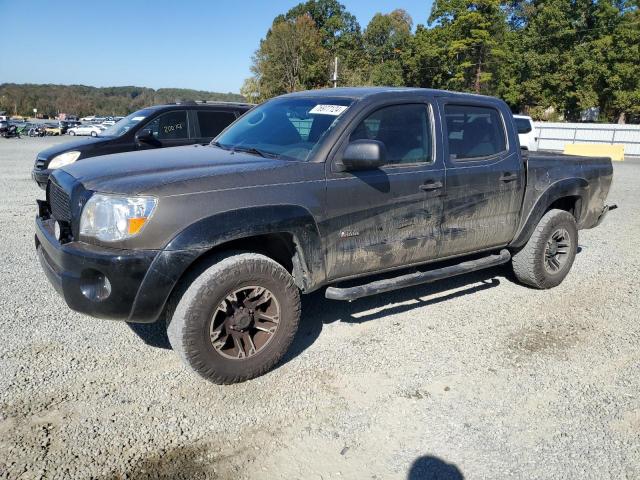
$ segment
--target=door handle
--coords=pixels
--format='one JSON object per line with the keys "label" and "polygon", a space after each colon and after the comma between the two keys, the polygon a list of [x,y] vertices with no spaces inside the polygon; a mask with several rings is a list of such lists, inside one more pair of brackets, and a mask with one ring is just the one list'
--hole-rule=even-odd
{"label": "door handle", "polygon": [[443,187],[443,183],[440,181],[427,181],[419,186],[420,190],[427,191],[431,191],[440,189]]}
{"label": "door handle", "polygon": [[508,182],[512,181],[517,180],[518,176],[516,173],[506,172],[500,177],[500,180],[504,182]]}

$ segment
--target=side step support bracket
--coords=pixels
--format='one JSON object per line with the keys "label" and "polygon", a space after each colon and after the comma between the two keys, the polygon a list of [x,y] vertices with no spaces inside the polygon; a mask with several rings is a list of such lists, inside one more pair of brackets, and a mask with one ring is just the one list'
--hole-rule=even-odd
{"label": "side step support bracket", "polygon": [[327,299],[350,301],[360,298],[403,288],[436,281],[500,265],[506,263],[512,258],[509,250],[503,249],[498,254],[494,254],[474,260],[464,261],[458,264],[427,271],[409,273],[392,278],[379,280],[366,284],[344,288],[330,286],[326,290],[325,295]]}

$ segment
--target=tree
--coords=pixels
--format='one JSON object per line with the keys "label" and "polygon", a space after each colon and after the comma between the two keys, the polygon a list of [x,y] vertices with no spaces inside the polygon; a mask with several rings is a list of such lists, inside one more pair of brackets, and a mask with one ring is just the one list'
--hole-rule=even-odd
{"label": "tree", "polygon": [[124,115],[150,105],[173,102],[179,99],[186,100],[204,100],[245,101],[243,97],[237,94],[208,92],[185,89],[160,89],[156,90],[142,87],[115,87],[99,88],[80,85],[62,85],[12,84],[0,84],[0,110],[6,110],[12,113],[28,116],[32,115],[33,108],[37,108],[39,113],[51,116],[61,112],[84,116],[92,114],[107,115]]}
{"label": "tree", "polygon": [[499,63],[509,54],[504,48],[507,37],[507,20],[503,0],[437,0],[433,5],[429,21],[433,28],[442,31],[438,38],[442,44],[440,48],[449,71],[448,88],[479,93],[491,93],[495,91],[500,80],[497,76]]}
{"label": "tree", "polygon": [[253,67],[254,78],[246,81],[241,92],[262,99],[296,89],[328,86],[334,56],[339,56],[339,85],[405,85],[482,93],[502,97],[514,111],[526,112],[537,118],[579,120],[582,110],[598,106],[603,121],[640,121],[640,18],[638,0],[434,0],[427,27],[419,24],[412,35],[412,18],[403,10],[376,14],[362,33],[355,17],[337,0],[307,0],[277,17],[255,55]]}
{"label": "tree", "polygon": [[321,42],[321,34],[308,14],[291,20],[277,19],[272,26],[265,39],[261,40],[260,47],[253,57],[253,64],[251,68],[254,75],[259,99],[264,99],[285,93],[324,86],[327,82],[326,67],[328,63],[328,55]]}
{"label": "tree", "polygon": [[610,69],[608,77],[606,93],[609,93],[610,101],[602,102],[605,112],[611,113],[618,123],[624,123],[630,115],[636,123],[640,123],[640,60],[640,12],[637,7],[626,7],[622,9],[620,23],[611,36],[614,47],[607,50]]}
{"label": "tree", "polygon": [[335,0],[308,0],[307,2],[296,5],[283,15],[275,18],[274,23],[284,20],[291,20],[308,14],[314,22],[320,33],[323,48],[327,51],[330,61],[327,65],[327,79],[330,79],[332,61],[337,56],[339,60],[339,67],[338,76],[340,84],[349,84],[358,83],[363,77],[364,58],[361,29],[354,15],[347,11],[344,5]]}
{"label": "tree", "polygon": [[366,29],[363,36],[364,49],[370,70],[370,82],[375,85],[382,85],[397,86],[404,85],[404,71],[402,63],[402,55],[408,46],[411,38],[412,20],[406,11],[398,9],[388,14],[377,13],[372,19]]}
{"label": "tree", "polygon": [[599,107],[603,119],[624,121],[626,113],[633,114],[638,97],[638,79],[640,75],[638,46],[640,42],[637,5],[633,6],[628,0],[533,0],[524,11],[524,26],[519,33],[519,49],[522,60],[519,74],[521,79],[517,94],[518,102],[539,118],[543,111],[556,110],[561,118],[578,121],[582,110],[592,107]]}

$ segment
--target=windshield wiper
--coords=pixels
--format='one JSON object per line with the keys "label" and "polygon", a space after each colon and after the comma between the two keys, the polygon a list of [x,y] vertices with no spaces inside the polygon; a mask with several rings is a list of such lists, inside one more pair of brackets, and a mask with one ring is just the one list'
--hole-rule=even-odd
{"label": "windshield wiper", "polygon": [[216,141],[212,141],[210,144],[221,149],[225,150],[229,150],[229,148]]}
{"label": "windshield wiper", "polygon": [[248,147],[244,148],[240,147],[233,147],[232,150],[234,151],[238,151],[251,154],[258,155],[264,158],[277,158],[278,156],[279,155],[273,153],[264,151],[256,148],[254,147]]}

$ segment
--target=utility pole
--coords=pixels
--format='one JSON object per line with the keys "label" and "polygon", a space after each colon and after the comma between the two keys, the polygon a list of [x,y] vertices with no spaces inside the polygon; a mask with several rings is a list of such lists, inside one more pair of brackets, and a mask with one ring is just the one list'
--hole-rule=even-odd
{"label": "utility pole", "polygon": [[333,88],[337,88],[338,76],[338,58],[339,57],[335,56],[334,63],[334,71],[332,80],[333,84]]}

